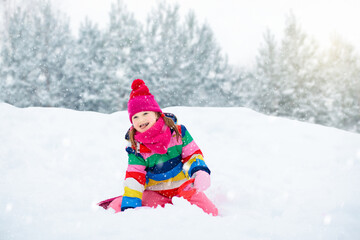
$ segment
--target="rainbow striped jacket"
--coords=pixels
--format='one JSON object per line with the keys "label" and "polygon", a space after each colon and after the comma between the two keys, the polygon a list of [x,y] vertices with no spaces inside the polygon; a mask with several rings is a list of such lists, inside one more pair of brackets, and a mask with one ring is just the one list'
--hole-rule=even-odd
{"label": "rainbow striped jacket", "polygon": [[142,205],[142,196],[144,189],[148,190],[159,191],[175,189],[177,188],[186,181],[197,171],[202,170],[211,173],[204,161],[203,156],[201,151],[184,125],[177,125],[178,128],[181,134],[181,139],[177,140],[175,132],[172,129],[172,136],[169,145],[168,150],[166,154],[157,154],[153,152],[145,146],[139,143],[136,151],[130,145],[125,149],[128,153],[128,167],[126,173],[124,184],[124,192],[121,207],[122,211],[128,208],[134,208]]}

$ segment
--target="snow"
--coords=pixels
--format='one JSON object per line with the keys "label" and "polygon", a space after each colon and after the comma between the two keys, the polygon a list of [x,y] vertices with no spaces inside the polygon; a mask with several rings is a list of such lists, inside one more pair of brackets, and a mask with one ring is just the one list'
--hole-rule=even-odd
{"label": "snow", "polygon": [[127,163],[124,135],[130,125],[126,111],[106,114],[51,108],[17,108],[0,102],[0,240],[17,239],[154,239],[291,239],[343,239],[360,240],[360,135],[322,126],[264,115],[245,108],[196,108],[174,107],[163,110],[177,114],[180,123],[186,126],[204,153],[206,161],[212,172],[212,186],[206,192],[219,208],[220,217],[209,216],[183,199],[174,199],[174,205],[153,209],[148,208],[129,210],[119,214],[104,210],[95,204],[101,200],[123,194],[122,184]]}

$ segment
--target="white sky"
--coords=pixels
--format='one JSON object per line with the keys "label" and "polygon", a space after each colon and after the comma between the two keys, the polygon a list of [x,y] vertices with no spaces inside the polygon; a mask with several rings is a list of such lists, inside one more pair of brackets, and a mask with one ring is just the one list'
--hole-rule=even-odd
{"label": "white sky", "polygon": [[[206,22],[210,24],[221,47],[228,56],[230,63],[248,66],[252,64],[255,59],[264,32],[267,27],[280,39],[283,31],[286,15],[291,10],[295,13],[303,28],[308,34],[313,36],[323,44],[326,44],[331,34],[337,32],[347,40],[354,44],[360,45],[360,28],[358,25],[360,22],[360,0],[251,0],[246,1],[242,0],[168,0],[168,2],[178,2],[181,7],[182,13],[187,13],[189,9],[193,9],[196,15],[201,22]],[[87,16],[103,27],[107,22],[111,3],[116,0],[51,0],[64,12],[71,17],[72,30],[76,30],[80,22]],[[123,0],[130,11],[133,12],[138,20],[144,21],[148,12],[160,2],[159,0]],[[26,1],[24,0],[12,0],[15,1]]]}

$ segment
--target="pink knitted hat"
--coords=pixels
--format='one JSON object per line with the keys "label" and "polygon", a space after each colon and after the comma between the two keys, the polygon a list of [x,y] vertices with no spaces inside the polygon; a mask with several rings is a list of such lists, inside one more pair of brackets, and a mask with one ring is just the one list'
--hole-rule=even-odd
{"label": "pink knitted hat", "polygon": [[135,79],[137,80],[134,80],[131,86],[132,90],[129,101],[128,102],[128,112],[130,120],[131,124],[132,122],[132,116],[137,113],[139,112],[146,111],[151,111],[163,113],[159,106],[154,97],[149,91],[148,87],[145,85],[144,81],[140,79]]}

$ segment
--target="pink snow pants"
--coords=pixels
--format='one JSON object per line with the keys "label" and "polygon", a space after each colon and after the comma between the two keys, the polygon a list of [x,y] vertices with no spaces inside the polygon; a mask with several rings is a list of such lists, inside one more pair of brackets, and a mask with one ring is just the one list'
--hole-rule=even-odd
{"label": "pink snow pants", "polygon": [[[154,191],[146,190],[143,193],[142,202],[142,206],[152,207],[156,208],[158,206],[164,207],[166,203],[167,204],[172,204],[172,199],[164,196]],[[188,201],[192,204],[197,206],[201,208],[205,212],[214,216],[218,216],[218,210],[215,205],[211,202],[203,192],[196,192]],[[109,206],[110,208],[114,209],[116,213],[121,211],[121,208],[122,196],[120,196],[112,201]]]}

